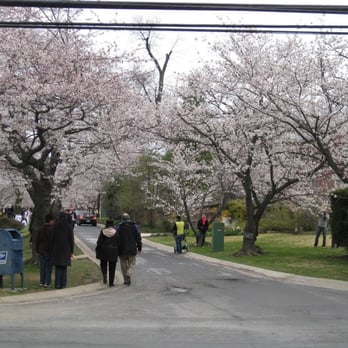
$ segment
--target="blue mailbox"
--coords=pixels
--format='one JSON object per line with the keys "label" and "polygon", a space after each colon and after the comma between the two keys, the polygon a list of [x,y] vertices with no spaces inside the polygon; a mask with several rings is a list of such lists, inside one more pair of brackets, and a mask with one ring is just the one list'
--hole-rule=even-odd
{"label": "blue mailbox", "polygon": [[0,228],[0,273],[1,287],[2,285],[2,275],[11,275],[11,289],[14,290],[14,274],[19,273],[21,276],[21,287],[24,288],[23,275],[23,242],[22,237],[19,231],[15,229],[4,229]]}

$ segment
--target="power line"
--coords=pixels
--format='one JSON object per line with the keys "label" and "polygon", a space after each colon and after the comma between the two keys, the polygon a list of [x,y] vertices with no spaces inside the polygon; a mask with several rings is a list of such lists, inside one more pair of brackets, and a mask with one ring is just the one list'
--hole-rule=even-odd
{"label": "power line", "polygon": [[[269,12],[325,14],[348,14],[348,6],[336,5],[308,5],[236,4],[214,3],[202,3],[152,2],[104,1],[48,0],[38,0],[34,1],[28,0],[0,0],[0,7],[21,7],[87,9],[126,10],[155,10],[178,11],[226,11]],[[348,27],[340,25],[335,26],[295,25],[248,25],[188,24],[126,23],[109,23],[47,22],[0,21],[0,28],[26,28],[33,29],[37,28],[46,29],[54,29],[101,30],[113,30],[136,31],[141,30],[164,31],[201,32],[258,33],[293,34],[348,35]]]}
{"label": "power line", "polygon": [[348,6],[344,5],[298,5],[276,4],[234,4],[218,3],[164,2],[149,2],[109,1],[97,1],[55,0],[38,0],[34,1],[28,0],[0,0],[0,7],[26,7],[49,8],[65,8],[88,9],[133,10],[148,10],[203,11],[242,11],[263,12],[308,13],[339,14],[348,14]]}
{"label": "power line", "polygon": [[260,25],[256,24],[244,25],[207,24],[186,24],[168,23],[164,24],[154,23],[104,23],[66,22],[51,22],[5,21],[0,21],[0,28],[15,28],[38,29],[64,29],[87,30],[101,30],[138,31],[142,30],[151,31],[170,31],[211,32],[234,33],[265,33],[292,34],[296,33],[301,34],[342,35],[348,35],[348,25]]}

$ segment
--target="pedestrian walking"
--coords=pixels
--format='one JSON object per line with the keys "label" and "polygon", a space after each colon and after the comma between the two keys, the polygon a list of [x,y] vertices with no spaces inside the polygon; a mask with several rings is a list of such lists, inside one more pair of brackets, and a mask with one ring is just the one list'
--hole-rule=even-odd
{"label": "pedestrian walking", "polygon": [[52,263],[55,267],[55,289],[62,289],[66,287],[67,283],[67,267],[71,265],[71,259],[74,255],[74,236],[71,225],[67,219],[67,214],[63,212],[60,212],[58,221],[52,226],[52,232],[51,253]]}
{"label": "pedestrian walking", "polygon": [[326,239],[329,216],[327,210],[323,210],[320,214],[319,212],[319,219],[317,227],[314,245],[315,248],[316,246],[317,248],[320,235],[322,234],[323,238],[322,244],[322,248],[326,246]]}
{"label": "pedestrian walking", "polygon": [[181,216],[179,215],[177,215],[176,220],[173,227],[173,234],[175,239],[176,247],[176,253],[178,254],[182,254],[182,242],[185,238],[185,223],[181,220]]}
{"label": "pedestrian walking", "polygon": [[122,220],[120,224],[116,227],[117,233],[118,247],[118,251],[121,269],[124,280],[124,285],[131,285],[131,277],[135,267],[136,261],[136,255],[141,252],[142,248],[142,243],[140,230],[136,224],[130,220],[130,217],[128,213],[124,213],[122,216]]}
{"label": "pedestrian walking", "polygon": [[203,247],[205,244],[206,235],[209,225],[209,223],[207,219],[205,214],[204,213],[198,221],[197,226],[197,227],[199,231],[198,241],[197,245],[201,247]]}
{"label": "pedestrian walking", "polygon": [[116,234],[116,230],[114,227],[114,223],[111,219],[106,222],[105,228],[101,230],[97,240],[96,249],[96,258],[100,260],[100,266],[103,277],[103,283],[107,285],[107,273],[109,273],[109,285],[110,287],[114,286],[115,273],[118,255],[117,238]]}
{"label": "pedestrian walking", "polygon": [[39,255],[40,267],[40,286],[44,287],[46,288],[50,286],[51,282],[52,264],[50,255],[52,235],[52,229],[54,221],[53,217],[50,213],[45,216],[45,223],[39,228],[37,237],[36,242],[36,251]]}

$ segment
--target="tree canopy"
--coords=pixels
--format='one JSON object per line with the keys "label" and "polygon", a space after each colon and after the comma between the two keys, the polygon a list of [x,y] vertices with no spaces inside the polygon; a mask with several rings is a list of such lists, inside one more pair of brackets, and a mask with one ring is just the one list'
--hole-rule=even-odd
{"label": "tree canopy", "polygon": [[[294,204],[312,207],[328,204],[329,191],[347,183],[347,77],[347,39],[335,37],[304,39],[295,36],[279,39],[269,36],[245,34],[230,34],[213,43],[204,66],[183,75],[172,84],[164,78],[176,46],[161,56],[165,58],[162,65],[154,52],[151,33],[141,33],[140,40],[154,68],[151,74],[140,58],[135,58],[132,71],[126,68],[123,59],[132,59],[121,54],[113,43],[103,48],[94,45],[90,35],[67,29],[28,30],[1,28],[0,33],[0,111],[1,167],[12,173],[11,178],[28,191],[35,207],[34,232],[43,221],[44,216],[54,205],[76,207],[93,204],[111,178],[122,178],[122,190],[110,186],[119,196],[112,207],[119,209],[139,204],[148,206],[148,219],[159,208],[165,213],[183,212],[193,228],[192,216],[202,212],[207,202],[216,201],[222,209],[231,196],[245,199],[247,223],[244,233],[243,252],[250,254],[259,252],[255,247],[261,219],[267,207],[277,201],[287,199]],[[1,10],[1,17],[64,19],[69,21],[76,15],[75,11],[22,9],[21,11]],[[2,181],[2,188],[11,182],[7,176]]]}

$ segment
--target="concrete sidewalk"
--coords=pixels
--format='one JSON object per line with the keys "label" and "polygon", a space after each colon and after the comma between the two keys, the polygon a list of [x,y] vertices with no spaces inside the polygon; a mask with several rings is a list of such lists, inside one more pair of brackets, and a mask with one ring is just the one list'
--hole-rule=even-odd
{"label": "concrete sidewalk", "polygon": [[[265,278],[295,284],[318,287],[348,292],[348,281],[343,281],[299,276],[286,273],[273,271],[217,259],[189,252],[182,255],[183,257],[198,260],[203,260],[215,264],[222,265],[235,271],[252,277]],[[123,279],[120,272],[116,270],[116,287],[110,288],[101,282],[75,287],[57,290],[42,291],[28,294],[0,297],[0,303],[17,304],[41,302],[56,300],[63,298],[68,298],[78,296],[92,295],[101,291],[114,291],[118,288],[123,287]],[[93,262],[99,265],[99,260],[96,259],[94,251],[88,248],[79,238],[75,237],[75,244],[85,253],[78,258],[87,257]],[[142,235],[144,244],[167,252],[173,252],[173,247],[168,246],[153,242],[146,239],[146,235]]]}

